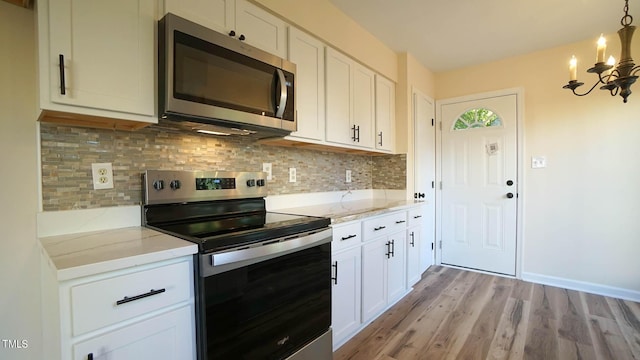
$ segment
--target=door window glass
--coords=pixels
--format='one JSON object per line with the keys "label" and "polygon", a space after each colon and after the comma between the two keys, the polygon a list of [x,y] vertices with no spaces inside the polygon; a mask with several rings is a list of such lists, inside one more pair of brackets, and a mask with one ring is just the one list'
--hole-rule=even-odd
{"label": "door window glass", "polygon": [[502,120],[496,113],[486,108],[474,108],[465,112],[454,122],[453,129],[454,131],[461,130],[465,130],[473,128],[502,127]]}

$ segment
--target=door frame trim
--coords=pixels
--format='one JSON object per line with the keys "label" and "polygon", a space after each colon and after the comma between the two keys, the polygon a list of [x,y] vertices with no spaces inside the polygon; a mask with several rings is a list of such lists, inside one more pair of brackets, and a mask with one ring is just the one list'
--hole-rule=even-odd
{"label": "door frame trim", "polygon": [[[524,88],[517,87],[450,98],[435,101],[435,108],[437,125],[436,132],[436,182],[441,185],[442,179],[442,106],[452,104],[469,101],[480,100],[495,97],[511,95],[516,95],[516,145],[517,149],[516,160],[517,178],[516,187],[517,194],[516,215],[516,263],[515,276],[518,280],[522,278],[523,261],[524,227],[524,203],[525,199],[524,192],[524,128]],[[442,240],[442,190],[439,184],[436,188],[436,240],[438,243],[436,247],[436,265],[442,265],[441,260],[442,254],[439,246]]]}

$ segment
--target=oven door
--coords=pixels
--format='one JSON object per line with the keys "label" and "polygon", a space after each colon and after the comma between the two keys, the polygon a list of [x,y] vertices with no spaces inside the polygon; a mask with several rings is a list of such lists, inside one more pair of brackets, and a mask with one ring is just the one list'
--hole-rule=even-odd
{"label": "oven door", "polygon": [[[235,260],[200,254],[199,298],[199,348],[202,359],[285,359],[330,330],[331,317],[331,230],[327,229],[318,233],[264,246],[237,251]],[[331,341],[320,355],[326,359],[331,357]],[[241,252],[254,249],[248,253]]]}

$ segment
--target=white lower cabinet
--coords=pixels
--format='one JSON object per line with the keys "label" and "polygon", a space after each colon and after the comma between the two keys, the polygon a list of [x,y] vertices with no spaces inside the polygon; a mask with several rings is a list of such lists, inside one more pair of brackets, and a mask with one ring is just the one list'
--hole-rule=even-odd
{"label": "white lower cabinet", "polygon": [[44,331],[48,334],[44,346],[49,359],[98,360],[118,360],[139,359],[172,360],[195,359],[195,341],[193,275],[193,261],[191,255],[179,258],[57,282],[54,271],[43,272],[43,298],[47,299],[47,306],[43,307]]}
{"label": "white lower cabinet", "polygon": [[77,343],[73,347],[73,360],[127,359],[166,359],[177,360],[193,358],[193,347],[189,341],[180,341],[180,337],[187,336],[193,331],[192,321],[193,311],[191,306],[187,305],[171,311],[131,325],[108,332],[91,339]]}
{"label": "white lower cabinet", "polygon": [[424,248],[421,242],[420,231],[420,226],[415,226],[407,229],[406,251],[407,265],[407,288],[411,287],[419,281],[422,273],[421,262],[421,252]]}
{"label": "white lower cabinet", "polygon": [[332,255],[333,276],[332,301],[332,327],[334,344],[339,344],[358,329],[361,323],[361,259],[360,246],[350,249],[337,252]]}
{"label": "white lower cabinet", "polygon": [[366,241],[362,248],[363,275],[362,284],[362,308],[363,322],[366,322],[376,316],[389,305],[404,295],[406,289],[405,268],[405,230],[370,241]]}
{"label": "white lower cabinet", "polygon": [[420,244],[420,212],[416,206],[406,210],[398,210],[333,226],[332,259],[332,322],[334,350],[341,346],[383,312],[403,297],[420,278],[423,271],[420,265],[421,253],[423,249]]}

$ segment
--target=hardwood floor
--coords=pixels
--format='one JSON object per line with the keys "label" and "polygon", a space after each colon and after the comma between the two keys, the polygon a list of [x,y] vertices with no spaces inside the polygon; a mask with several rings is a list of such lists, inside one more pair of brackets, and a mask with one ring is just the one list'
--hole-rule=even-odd
{"label": "hardwood floor", "polygon": [[432,265],[410,294],[382,315],[334,353],[334,359],[390,360],[421,359],[509,359],[574,360],[607,359],[618,360],[633,359],[640,360],[640,304],[632,302],[506,278]]}

